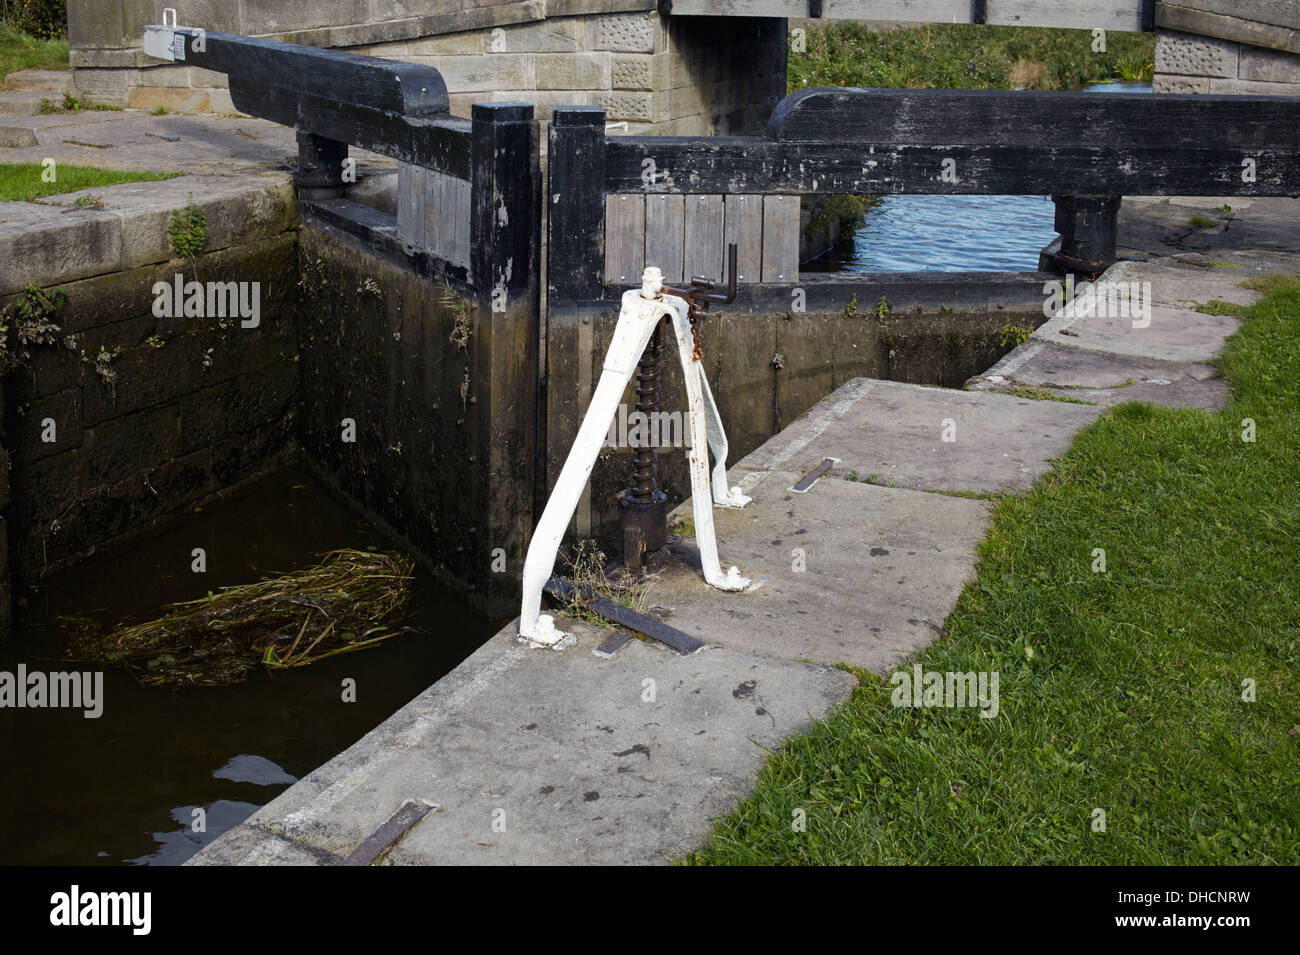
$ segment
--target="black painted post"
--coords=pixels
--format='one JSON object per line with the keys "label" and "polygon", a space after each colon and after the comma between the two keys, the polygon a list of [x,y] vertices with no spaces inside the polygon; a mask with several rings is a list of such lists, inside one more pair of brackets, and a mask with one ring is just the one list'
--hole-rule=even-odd
{"label": "black painted post", "polygon": [[470,336],[470,373],[465,388],[465,418],[475,452],[468,463],[476,478],[486,520],[470,543],[482,568],[492,566],[492,554],[498,547],[506,551],[507,571],[487,573],[487,605],[502,611],[516,598],[528,538],[532,531],[538,453],[538,372],[540,277],[540,175],[537,128],[531,103],[473,103],[471,119],[470,281],[477,296]]}
{"label": "black painted post", "polygon": [[1059,244],[1054,243],[1044,257],[1053,270],[1075,273],[1097,274],[1116,261],[1117,219],[1122,197],[1117,196],[1085,195],[1081,196],[1053,196],[1055,207],[1055,229],[1061,236]]}
{"label": "black painted post", "polygon": [[548,286],[550,301],[576,302],[598,300],[603,292],[605,229],[605,110],[598,107],[556,107],[550,128],[548,154]]}
{"label": "black painted post", "polygon": [[471,281],[485,297],[490,311],[502,312],[503,296],[529,287],[538,257],[538,162],[532,104],[503,102],[472,104],[471,235]]}
{"label": "black painted post", "polygon": [[300,130],[297,134],[299,152],[297,172],[294,177],[300,199],[309,201],[339,198],[344,194],[343,179],[343,168],[348,155],[348,144]]}

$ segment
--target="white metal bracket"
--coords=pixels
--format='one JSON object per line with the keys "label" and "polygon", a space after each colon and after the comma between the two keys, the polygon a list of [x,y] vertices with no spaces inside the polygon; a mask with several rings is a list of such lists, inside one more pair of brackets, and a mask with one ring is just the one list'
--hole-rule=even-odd
{"label": "white metal bracket", "polygon": [[146,55],[159,59],[170,61],[185,61],[187,35],[178,31],[182,29],[178,25],[176,8],[163,8],[161,25],[146,25],[142,46]]}
{"label": "white metal bracket", "polygon": [[[714,505],[742,508],[749,500],[738,487],[728,488],[725,465],[728,444],[717,408],[700,362],[693,359],[694,342],[685,299],[662,293],[663,279],[659,268],[646,268],[641,289],[630,290],[623,295],[620,314],[595,392],[555,486],[532,537],[525,560],[519,635],[534,646],[549,647],[561,645],[569,635],[555,629],[553,617],[540,613],[542,589],[552,572],[560,543],[596,461],[623,394],[658,323],[667,315],[676,338],[688,400],[691,435],[690,462],[693,516],[705,579],[714,588],[727,591],[741,591],[751,583],[733,566],[724,574],[719,561],[712,511]],[[716,467],[709,474],[709,449],[713,452]]]}

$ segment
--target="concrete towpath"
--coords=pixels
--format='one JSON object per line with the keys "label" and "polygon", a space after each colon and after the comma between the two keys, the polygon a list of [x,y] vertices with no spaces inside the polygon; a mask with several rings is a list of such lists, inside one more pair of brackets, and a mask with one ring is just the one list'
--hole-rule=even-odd
{"label": "concrete towpath", "polygon": [[[721,555],[759,583],[743,594],[719,594],[703,584],[688,526],[650,592],[651,601],[672,608],[667,622],[708,642],[690,657],[634,639],[610,659],[591,654],[605,632],[580,621],[563,621],[578,634],[578,645],[563,651],[528,650],[515,642],[513,622],[453,672],[354,745],[197,854],[192,864],[334,864],[351,852],[408,798],[438,804],[384,858],[389,863],[661,863],[702,844],[716,818],[748,792],[766,751],[848,698],[856,681],[832,664],[849,662],[883,674],[934,641],[973,569],[992,506],[978,495],[1027,488],[1107,406],[1132,397],[1172,406],[1221,407],[1228,393],[1209,365],[1238,321],[1194,309],[1213,300],[1247,305],[1259,296],[1238,283],[1264,271],[1300,271],[1299,236],[1273,226],[1296,214],[1292,200],[1260,201],[1232,225],[1242,233],[1282,237],[1278,246],[1187,250],[1175,230],[1149,229],[1106,280],[1152,284],[1151,322],[1141,329],[1074,302],[963,392],[864,379],[851,380],[730,470],[754,501],[742,511],[715,511]],[[831,471],[803,494],[789,488],[826,458],[837,459]],[[1208,199],[1177,208],[1179,218],[1220,203]],[[1128,201],[1128,221],[1144,224],[1143,202]],[[674,512],[677,520],[689,518],[689,501]]]}
{"label": "concrete towpath", "polygon": [[[291,163],[296,163],[297,147],[293,129],[242,115],[155,115],[139,110],[104,111],[80,110],[28,115],[4,114],[21,97],[62,101],[61,90],[23,89],[0,93],[0,163],[54,164],[54,173],[69,165],[184,174],[169,180],[94,187],[23,202],[0,202],[0,298],[21,290],[26,284],[53,285],[152,265],[172,257],[167,231],[172,213],[191,201],[204,210],[209,228],[204,251],[211,252],[279,233],[297,223],[298,209],[291,181]],[[395,216],[396,162],[368,152],[354,149],[359,179],[349,196]],[[68,74],[50,71],[9,74],[10,86],[19,77],[25,86],[54,86]]]}

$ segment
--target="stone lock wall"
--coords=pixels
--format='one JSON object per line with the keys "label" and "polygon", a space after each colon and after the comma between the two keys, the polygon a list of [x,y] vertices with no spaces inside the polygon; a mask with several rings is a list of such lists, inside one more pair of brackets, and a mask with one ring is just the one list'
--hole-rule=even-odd
{"label": "stone lock wall", "polygon": [[[519,101],[533,103],[544,122],[555,105],[597,105],[605,108],[610,122],[628,122],[629,131],[673,135],[756,133],[786,89],[786,20],[770,18],[661,17],[653,0],[553,0],[549,4],[467,0],[325,0],[306,4],[293,0],[235,3],[222,0],[175,0],[181,24],[330,48],[430,65],[441,71],[451,95],[452,113],[467,116],[472,102]],[[69,31],[78,92],[88,102],[151,109],[160,106],[182,112],[233,112],[225,75],[183,65],[164,64],[143,55],[141,39],[145,25],[159,19],[153,0],[69,0]]]}
{"label": "stone lock wall", "polygon": [[1174,0],[1158,4],[1156,14],[1157,35],[1154,88],[1156,93],[1196,93],[1300,96],[1300,6],[1287,0]]}
{"label": "stone lock wall", "polygon": [[[288,181],[212,190],[198,201],[208,220],[203,252],[189,259],[174,258],[168,244],[168,218],[197,186],[181,179],[113,187],[105,192],[104,207],[65,215],[66,207],[29,203],[0,203],[0,312],[11,326],[19,320],[13,308],[33,284],[62,303],[50,318],[56,334],[19,350],[19,328],[10,328],[8,359],[0,383],[4,438],[0,461],[0,567],[13,570],[15,595],[44,576],[137,534],[283,463],[296,452],[298,379],[295,291],[297,280],[296,204]],[[241,318],[187,315],[157,305],[156,283],[174,284],[177,273],[184,281],[258,283],[260,312],[256,325],[244,326]],[[0,573],[0,634],[9,608],[7,582]]]}

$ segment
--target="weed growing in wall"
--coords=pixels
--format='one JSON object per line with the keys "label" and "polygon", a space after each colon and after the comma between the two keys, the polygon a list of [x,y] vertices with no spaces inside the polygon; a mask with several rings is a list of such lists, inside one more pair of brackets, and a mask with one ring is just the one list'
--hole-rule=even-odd
{"label": "weed growing in wall", "polygon": [[[0,312],[0,376],[30,357],[30,347],[34,345],[49,345],[58,343],[61,327],[52,320],[67,298],[62,288],[43,290],[29,283],[16,300]],[[75,338],[67,335],[62,343],[72,351],[76,348]],[[16,347],[10,347],[11,336]]]}
{"label": "weed growing in wall", "polygon": [[169,228],[172,249],[178,257],[189,258],[199,253],[205,244],[208,233],[208,228],[203,210],[194,204],[193,195],[190,193],[185,209],[173,211]]}

